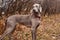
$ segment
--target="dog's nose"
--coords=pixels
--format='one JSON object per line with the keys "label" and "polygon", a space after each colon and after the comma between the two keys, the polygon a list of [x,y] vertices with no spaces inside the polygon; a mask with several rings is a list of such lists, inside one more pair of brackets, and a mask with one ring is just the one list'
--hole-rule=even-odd
{"label": "dog's nose", "polygon": [[33,12],[38,12],[38,9],[33,9]]}
{"label": "dog's nose", "polygon": [[34,8],[33,11],[35,12]]}

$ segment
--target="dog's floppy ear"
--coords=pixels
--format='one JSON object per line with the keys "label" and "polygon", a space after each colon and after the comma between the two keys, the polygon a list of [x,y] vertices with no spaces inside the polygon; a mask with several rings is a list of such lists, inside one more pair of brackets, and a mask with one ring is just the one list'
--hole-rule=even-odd
{"label": "dog's floppy ear", "polygon": [[39,8],[40,12],[42,12],[42,8],[41,4]]}

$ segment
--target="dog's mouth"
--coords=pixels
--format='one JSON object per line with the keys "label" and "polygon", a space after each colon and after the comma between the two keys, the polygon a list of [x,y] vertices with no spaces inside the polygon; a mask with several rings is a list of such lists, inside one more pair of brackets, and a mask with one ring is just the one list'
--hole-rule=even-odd
{"label": "dog's mouth", "polygon": [[34,12],[35,17],[40,18],[41,16],[42,15],[37,12]]}
{"label": "dog's mouth", "polygon": [[39,18],[42,16],[38,14],[35,16]]}
{"label": "dog's mouth", "polygon": [[39,16],[37,16],[35,17],[40,19],[42,17]]}

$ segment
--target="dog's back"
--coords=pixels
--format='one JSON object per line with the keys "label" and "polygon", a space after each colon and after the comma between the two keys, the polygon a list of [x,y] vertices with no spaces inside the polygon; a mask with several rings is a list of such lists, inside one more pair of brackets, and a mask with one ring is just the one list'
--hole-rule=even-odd
{"label": "dog's back", "polygon": [[27,25],[31,25],[31,17],[28,15],[14,15],[12,16],[11,16],[7,18],[7,19],[8,24],[9,22],[14,25],[15,23],[19,23],[23,24],[27,26]]}

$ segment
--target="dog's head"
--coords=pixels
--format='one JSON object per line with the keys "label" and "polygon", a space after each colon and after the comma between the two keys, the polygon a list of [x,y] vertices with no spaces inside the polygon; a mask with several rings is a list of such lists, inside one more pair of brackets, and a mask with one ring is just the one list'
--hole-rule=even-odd
{"label": "dog's head", "polygon": [[32,10],[35,15],[40,17],[41,16],[42,8],[40,4],[34,4]]}
{"label": "dog's head", "polygon": [[33,7],[33,11],[38,12],[42,12],[42,8],[40,4],[34,4]]}

